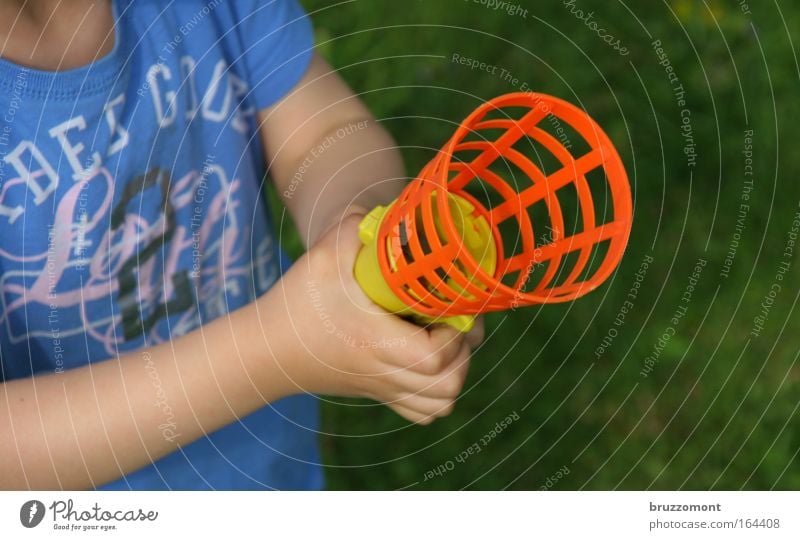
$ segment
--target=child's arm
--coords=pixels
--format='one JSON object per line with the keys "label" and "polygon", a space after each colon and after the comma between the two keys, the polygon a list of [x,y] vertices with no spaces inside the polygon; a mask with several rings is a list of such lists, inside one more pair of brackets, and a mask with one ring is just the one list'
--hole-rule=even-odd
{"label": "child's arm", "polygon": [[[54,374],[10,381],[0,385],[0,489],[79,489],[100,485],[141,467],[271,401],[294,392],[294,388],[275,361],[275,357],[283,352],[277,341],[271,339],[272,355],[267,347],[258,323],[255,303],[223,317],[192,333],[164,344],[124,355],[119,358]],[[266,298],[264,308],[273,301]]]}
{"label": "child's arm", "polygon": [[[448,326],[426,331],[380,310],[369,301],[352,278],[352,269],[360,243],[357,237],[358,216],[340,219],[347,211],[361,212],[392,199],[402,186],[402,166],[391,139],[334,73],[321,79],[328,82],[303,86],[328,70],[323,61],[315,60],[307,75],[290,97],[261,115],[268,154],[273,157],[272,170],[281,191],[288,190],[296,167],[310,154],[314,160],[287,202],[311,249],[272,289],[253,303],[169,343],[62,373],[0,383],[0,489],[81,489],[105,483],[144,466],[268,403],[287,395],[302,392],[372,398],[385,403],[410,421],[426,423],[451,411],[466,376],[471,342]],[[336,141],[316,157],[309,152],[330,133]],[[355,123],[350,133],[338,138],[337,129]],[[367,128],[357,125],[367,119]]]}
{"label": "child's arm", "polygon": [[397,196],[406,182],[401,156],[392,138],[342,80],[321,57],[315,55],[306,74],[293,91],[277,104],[259,113],[262,135],[272,177],[307,245],[312,245],[322,232],[339,221],[346,214],[364,214],[379,204],[386,204]]}
{"label": "child's arm", "polygon": [[163,457],[198,438],[284,396],[302,392],[370,398],[388,403],[396,412],[415,422],[427,423],[450,412],[466,375],[470,349],[449,326],[426,331],[389,314],[369,312],[374,308],[354,281],[339,279],[349,273],[360,245],[356,233],[358,219],[351,217],[343,220],[340,231],[330,231],[269,291],[254,302],[168,343],[62,373],[10,381],[0,385],[0,489],[82,489],[101,485]]}
{"label": "child's arm", "polygon": [[[421,329],[384,312],[368,300],[354,280],[352,271],[358,249],[357,226],[361,216],[379,204],[386,205],[399,194],[406,182],[401,156],[391,136],[375,119],[363,103],[321,57],[314,55],[309,68],[294,90],[275,105],[258,113],[262,138],[272,177],[306,244],[312,247],[327,230],[351,248],[330,254],[320,264],[338,263],[338,270],[326,280],[306,284],[313,289],[300,298],[288,296],[292,302],[302,304],[323,296],[340,299],[316,306],[308,326],[293,329],[310,342],[321,340],[319,362],[338,352],[336,341],[397,344],[399,337],[410,334],[423,342],[440,343],[442,348],[421,354],[416,344],[389,346],[390,351],[380,350],[352,355],[360,370],[390,355],[389,364],[412,367],[412,371],[421,369],[419,362],[427,353],[439,358],[440,363],[426,374],[452,384],[446,392],[438,394],[440,408],[427,398],[430,387],[412,385],[399,392],[404,401],[393,401],[399,388],[384,388],[383,393],[368,393],[369,397],[386,402],[397,412],[411,421],[428,423],[432,409],[436,416],[448,415],[460,390],[467,367],[471,348],[479,344],[483,336],[482,319],[478,319],[475,330],[466,336],[449,328]],[[342,326],[327,324],[331,319]]]}

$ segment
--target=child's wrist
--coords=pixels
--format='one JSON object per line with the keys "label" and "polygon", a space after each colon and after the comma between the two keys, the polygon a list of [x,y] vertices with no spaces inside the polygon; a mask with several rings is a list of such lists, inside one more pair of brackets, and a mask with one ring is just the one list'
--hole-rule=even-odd
{"label": "child's wrist", "polygon": [[309,244],[309,248],[312,246],[332,230],[339,226],[340,223],[350,216],[356,216],[363,217],[372,209],[368,209],[358,204],[353,204],[324,222],[318,229],[320,231]]}

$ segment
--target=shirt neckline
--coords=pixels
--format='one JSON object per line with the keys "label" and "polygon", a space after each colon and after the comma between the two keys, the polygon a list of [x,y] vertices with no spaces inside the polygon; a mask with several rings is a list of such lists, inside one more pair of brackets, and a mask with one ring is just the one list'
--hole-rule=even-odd
{"label": "shirt neckline", "polygon": [[126,38],[121,20],[125,13],[120,11],[119,0],[111,0],[114,25],[114,46],[110,52],[94,61],[79,67],[57,71],[36,69],[18,64],[0,57],[0,87],[10,91],[14,94],[57,100],[74,99],[86,95],[92,95],[109,89],[117,78],[123,61]]}

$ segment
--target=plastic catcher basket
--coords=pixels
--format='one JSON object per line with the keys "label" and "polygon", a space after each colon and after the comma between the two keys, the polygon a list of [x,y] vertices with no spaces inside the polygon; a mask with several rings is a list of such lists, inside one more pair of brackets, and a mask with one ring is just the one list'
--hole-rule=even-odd
{"label": "plastic catcher basket", "polygon": [[[369,296],[391,311],[414,315],[418,320],[446,322],[462,330],[470,329],[475,314],[535,304],[570,301],[598,287],[616,269],[626,247],[632,223],[631,192],[623,164],[609,137],[585,112],[560,99],[534,92],[503,95],[480,106],[461,124],[452,137],[391,206],[374,210],[362,223],[361,236],[368,248],[372,244],[371,262],[378,265],[383,284],[374,284],[362,260],[356,264],[356,277]],[[565,203],[561,193],[569,191],[573,203]],[[548,159],[554,166],[546,172],[542,163]]]}

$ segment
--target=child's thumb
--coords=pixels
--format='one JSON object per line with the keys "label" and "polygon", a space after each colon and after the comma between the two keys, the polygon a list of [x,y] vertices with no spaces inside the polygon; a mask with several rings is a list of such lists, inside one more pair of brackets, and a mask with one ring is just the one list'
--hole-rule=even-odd
{"label": "child's thumb", "polygon": [[336,228],[331,232],[336,236],[337,252],[337,259],[340,264],[345,264],[351,272],[358,253],[363,246],[359,236],[359,225],[364,216],[356,214],[352,214],[343,218]]}

